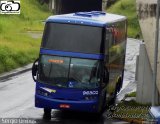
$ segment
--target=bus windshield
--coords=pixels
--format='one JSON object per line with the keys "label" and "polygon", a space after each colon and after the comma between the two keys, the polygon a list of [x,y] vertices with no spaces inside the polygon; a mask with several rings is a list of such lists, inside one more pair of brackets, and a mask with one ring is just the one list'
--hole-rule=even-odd
{"label": "bus windshield", "polygon": [[[50,49],[64,51],[68,51],[84,53],[102,53],[104,49],[102,47],[104,46],[102,40],[102,27],[98,27],[82,25],[67,24],[63,24],[47,22],[46,24],[43,36],[41,47],[46,49]],[[92,43],[92,48],[91,46]]]}
{"label": "bus windshield", "polygon": [[100,77],[100,61],[98,60],[94,60],[75,58],[65,57],[55,56],[45,55],[41,55],[40,60],[39,67],[39,74],[38,78],[40,82],[59,87],[65,88],[69,88],[88,89],[92,89],[97,88],[99,87]]}

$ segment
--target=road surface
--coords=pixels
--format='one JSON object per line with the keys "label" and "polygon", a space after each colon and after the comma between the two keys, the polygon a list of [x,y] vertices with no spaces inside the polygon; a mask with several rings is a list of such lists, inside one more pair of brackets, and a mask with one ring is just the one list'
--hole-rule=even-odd
{"label": "road surface", "polygon": [[[6,121],[1,119],[10,118],[22,118],[34,120],[37,124],[89,124],[125,124],[125,122],[122,122],[108,119],[105,113],[107,112],[105,112],[101,118],[97,118],[92,115],[84,113],[72,112],[66,112],[53,110],[52,113],[52,117],[51,121],[47,122],[43,120],[43,109],[39,109],[34,107],[34,98],[35,84],[32,79],[31,72],[29,71],[24,73],[10,78],[3,81],[0,81],[0,99],[1,97],[0,106],[0,124],[4,124],[2,122]],[[128,43],[127,49],[127,53],[125,75],[124,84],[122,92],[122,94],[124,94],[126,90],[128,92],[127,87],[128,87],[132,84],[133,84],[134,80],[135,66],[134,68],[135,62],[135,57],[138,53],[139,41],[133,41],[130,39]],[[119,99],[123,96],[120,92],[119,95]],[[134,91],[134,88],[130,89]]]}

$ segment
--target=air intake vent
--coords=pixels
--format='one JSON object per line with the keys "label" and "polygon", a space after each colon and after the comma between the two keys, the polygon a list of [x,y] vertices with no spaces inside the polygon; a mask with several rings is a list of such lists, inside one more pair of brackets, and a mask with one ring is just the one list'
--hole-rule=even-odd
{"label": "air intake vent", "polygon": [[78,12],[74,14],[77,16],[90,17],[95,16],[106,15],[106,13],[105,12],[97,11],[93,11],[89,12]]}

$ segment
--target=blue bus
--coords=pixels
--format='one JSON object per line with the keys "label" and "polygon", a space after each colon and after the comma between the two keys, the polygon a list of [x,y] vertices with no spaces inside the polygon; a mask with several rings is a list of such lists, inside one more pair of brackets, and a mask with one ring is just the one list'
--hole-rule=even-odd
{"label": "blue bus", "polygon": [[117,94],[120,90],[122,86],[125,58],[126,47],[127,29],[127,20],[125,16],[118,15],[97,11],[92,11],[90,12],[79,12],[70,14],[51,16],[46,20],[40,51],[39,57],[34,63],[32,69],[32,73],[33,79],[36,83],[35,100],[35,106],[39,108],[44,108],[44,113],[47,117],[51,117],[51,109],[67,110],[88,112],[95,113],[99,113],[103,111],[105,107],[109,105],[114,104]]}

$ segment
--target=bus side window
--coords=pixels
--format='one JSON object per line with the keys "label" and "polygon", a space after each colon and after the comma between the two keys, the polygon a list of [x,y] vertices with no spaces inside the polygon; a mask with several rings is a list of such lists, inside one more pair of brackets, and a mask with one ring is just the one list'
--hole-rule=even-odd
{"label": "bus side window", "polygon": [[105,55],[108,55],[109,53],[109,48],[113,45],[113,41],[111,40],[113,40],[113,36],[111,32],[107,31],[106,30],[106,34],[105,47]]}
{"label": "bus side window", "polygon": [[108,85],[109,81],[109,76],[108,67],[109,57],[108,59],[109,55],[109,48],[112,43],[111,40],[112,42],[112,33],[107,29],[109,28],[106,28],[106,32],[105,45],[105,55],[106,57],[104,62],[104,66],[103,69],[104,67],[103,72],[103,79],[102,88],[104,88]]}

